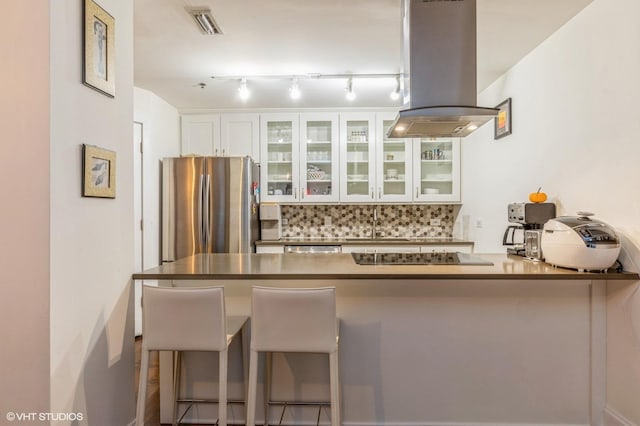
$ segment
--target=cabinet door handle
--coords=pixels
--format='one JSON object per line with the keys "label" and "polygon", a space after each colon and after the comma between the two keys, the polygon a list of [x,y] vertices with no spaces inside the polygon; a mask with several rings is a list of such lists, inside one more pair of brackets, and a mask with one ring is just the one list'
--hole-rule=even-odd
{"label": "cabinet door handle", "polygon": [[214,155],[216,155],[217,157],[218,153],[218,149],[217,147],[214,151]]}
{"label": "cabinet door handle", "polygon": [[382,188],[379,187],[378,196],[379,199],[382,198]]}
{"label": "cabinet door handle", "polygon": [[375,198],[374,193],[374,189],[375,188],[371,187],[371,198],[373,199]]}
{"label": "cabinet door handle", "polygon": [[416,198],[420,197],[419,196],[419,187],[416,187]]}
{"label": "cabinet door handle", "polygon": [[301,199],[304,199],[304,195],[305,189],[303,186],[300,191]]}
{"label": "cabinet door handle", "polygon": [[226,150],[224,149],[222,149],[222,156],[223,156],[227,155],[225,154]]}
{"label": "cabinet door handle", "polygon": [[295,188],[294,186],[292,192],[294,196],[294,199],[297,199],[297,190]]}

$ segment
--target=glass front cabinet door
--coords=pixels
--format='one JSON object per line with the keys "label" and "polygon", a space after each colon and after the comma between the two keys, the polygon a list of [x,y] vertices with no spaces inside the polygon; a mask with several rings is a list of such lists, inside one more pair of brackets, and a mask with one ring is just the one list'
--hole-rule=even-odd
{"label": "glass front cabinet door", "polygon": [[375,143],[376,139],[375,130],[375,113],[345,113],[340,115],[340,201],[359,202],[370,202],[375,201]]}
{"label": "glass front cabinet door", "polygon": [[263,114],[260,121],[261,125],[261,197],[264,201],[285,202],[298,202],[299,184],[299,120],[297,114]]}
{"label": "glass front cabinet door", "polygon": [[431,202],[460,202],[460,138],[422,138],[414,140],[414,165],[413,169],[415,193],[413,200]]}
{"label": "glass front cabinet door", "polygon": [[337,113],[309,113],[300,115],[300,202],[331,202],[338,201],[339,197],[338,142],[339,138],[338,131],[339,121]]}
{"label": "glass front cabinet door", "polygon": [[376,167],[377,188],[376,201],[386,202],[412,201],[412,157],[413,153],[412,146],[413,139],[408,138],[404,139],[387,138],[386,134],[398,113],[377,113],[377,122]]}

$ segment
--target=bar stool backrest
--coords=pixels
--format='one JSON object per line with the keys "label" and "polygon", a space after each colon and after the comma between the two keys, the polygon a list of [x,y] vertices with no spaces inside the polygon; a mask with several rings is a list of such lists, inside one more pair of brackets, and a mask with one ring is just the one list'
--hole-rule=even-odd
{"label": "bar stool backrest", "polygon": [[308,288],[302,289],[280,288],[270,288],[254,286],[252,293],[252,317],[251,348],[256,351],[277,352],[311,352],[330,353],[337,350],[337,328],[335,294],[335,288]]}
{"label": "bar stool backrest", "polygon": [[226,323],[226,318],[223,287],[185,288],[143,286],[143,346],[148,350],[160,350],[221,351],[227,348]]}

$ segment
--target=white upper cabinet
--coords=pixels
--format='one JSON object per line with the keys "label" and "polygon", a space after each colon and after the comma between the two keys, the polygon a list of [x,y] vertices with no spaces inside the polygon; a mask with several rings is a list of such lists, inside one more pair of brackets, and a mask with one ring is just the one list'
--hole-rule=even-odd
{"label": "white upper cabinet", "polygon": [[460,191],[460,138],[423,138],[414,140],[414,154],[413,179],[415,188],[414,201],[433,202],[461,202]]}
{"label": "white upper cabinet", "polygon": [[300,202],[334,202],[339,200],[339,167],[338,163],[339,153],[339,119],[337,113],[305,113],[300,115]]}
{"label": "white upper cabinet", "polygon": [[259,133],[259,114],[204,114],[182,115],[181,120],[182,135],[181,146],[181,155],[216,156],[250,156],[255,162],[260,162]]}
{"label": "white upper cabinet", "polygon": [[260,119],[260,151],[261,165],[260,169],[261,185],[261,197],[262,201],[283,202],[300,202],[299,191],[300,186],[299,177],[299,167],[300,163],[299,154],[299,114],[261,114]]}
{"label": "white upper cabinet", "polygon": [[347,202],[372,202],[376,200],[375,150],[376,133],[375,118],[375,113],[340,113],[340,201]]}
{"label": "white upper cabinet", "polygon": [[398,113],[376,113],[377,136],[376,147],[376,200],[382,202],[397,202],[412,201],[412,187],[413,139],[391,139],[386,136],[387,131],[393,123]]}
{"label": "white upper cabinet", "polygon": [[260,163],[260,137],[259,114],[242,114],[231,113],[221,115],[221,144],[220,155],[225,156],[250,156],[255,162]]}
{"label": "white upper cabinet", "polygon": [[220,155],[220,114],[199,114],[197,115],[183,115],[181,118],[181,155],[185,156],[189,155],[208,156]]}

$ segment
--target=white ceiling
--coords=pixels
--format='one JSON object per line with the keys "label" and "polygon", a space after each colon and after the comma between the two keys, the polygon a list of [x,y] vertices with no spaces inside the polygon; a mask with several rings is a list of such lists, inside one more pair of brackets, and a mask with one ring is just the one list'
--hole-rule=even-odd
{"label": "white ceiling", "polygon": [[[288,95],[289,80],[248,80],[252,95],[246,103],[240,100],[237,93],[238,81],[212,80],[210,76],[247,75],[301,75],[313,73],[328,74],[397,74],[400,70],[401,57],[400,40],[400,0],[135,0],[134,32],[135,46],[134,56],[135,85],[153,92],[180,110],[198,109],[386,107],[399,106],[401,101],[392,101],[388,96],[395,86],[394,79],[354,80],[355,101],[346,101],[344,94],[345,80],[324,79],[301,80],[299,84],[303,94],[301,99],[293,102]],[[477,0],[478,90],[484,89],[593,0]],[[204,36],[186,11],[187,7],[210,8],[224,35]],[[198,83],[206,83],[206,88],[197,87]]]}

